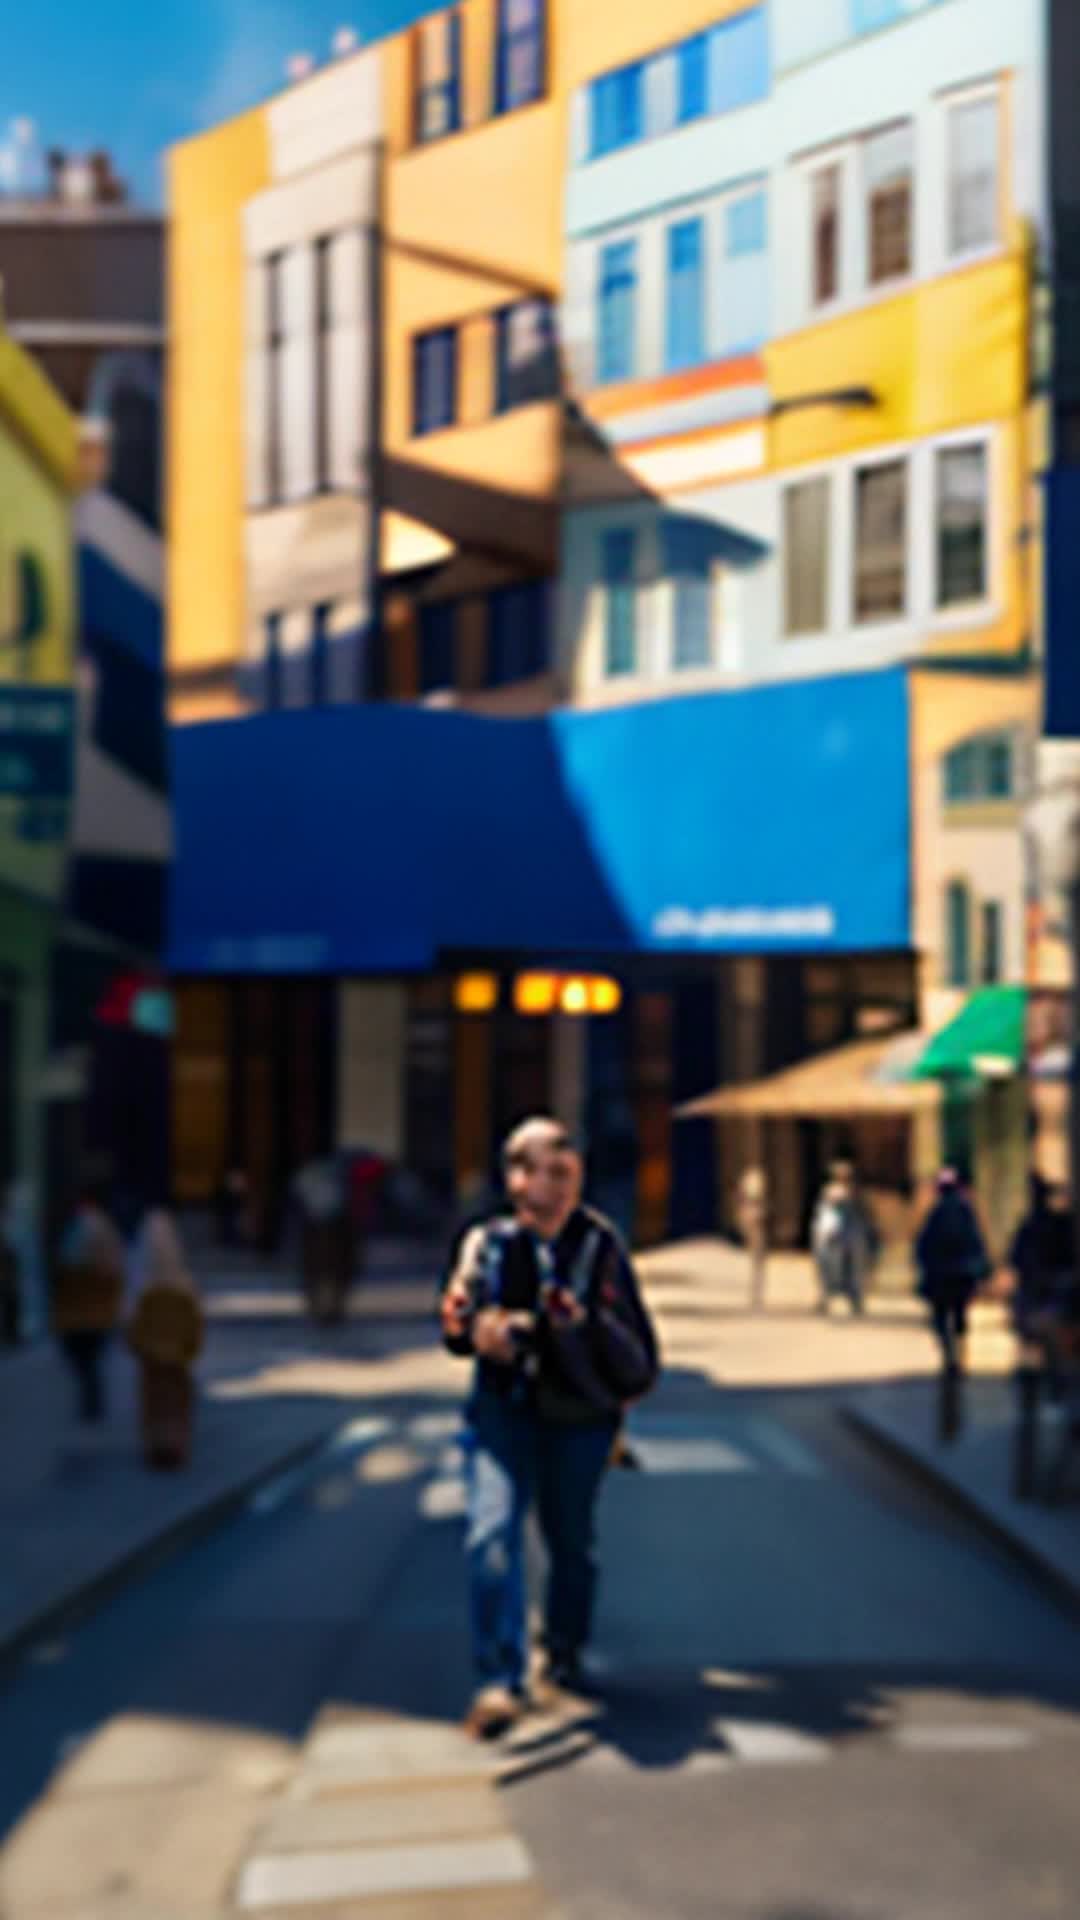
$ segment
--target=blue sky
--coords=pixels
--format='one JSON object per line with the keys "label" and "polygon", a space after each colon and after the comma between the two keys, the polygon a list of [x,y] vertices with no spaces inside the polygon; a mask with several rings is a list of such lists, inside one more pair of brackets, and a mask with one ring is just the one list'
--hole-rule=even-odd
{"label": "blue sky", "polygon": [[283,84],[285,60],[300,50],[325,60],[336,28],[349,25],[365,40],[374,39],[431,10],[438,0],[93,0],[92,6],[72,0],[13,1],[5,25],[3,61],[0,67],[0,140],[7,141],[12,121],[25,117],[35,123],[41,145],[84,150],[105,146],[139,198],[157,204],[162,197],[160,153],[170,143],[249,106]]}

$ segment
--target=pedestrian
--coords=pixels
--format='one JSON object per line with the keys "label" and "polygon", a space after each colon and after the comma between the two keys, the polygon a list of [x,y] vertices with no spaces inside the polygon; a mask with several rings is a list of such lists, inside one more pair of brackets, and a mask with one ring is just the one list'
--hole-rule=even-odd
{"label": "pedestrian", "polygon": [[155,1469],[178,1469],[190,1461],[195,1395],[193,1368],[202,1346],[204,1329],[201,1303],[174,1224],[166,1210],[154,1209],[146,1215],[139,1230],[133,1263],[136,1297],[128,1331],[129,1343],[139,1362],[142,1438],[145,1461]]}
{"label": "pedestrian", "polygon": [[301,1224],[301,1254],[304,1289],[313,1318],[324,1324],[341,1323],[345,1318],[348,1293],[354,1273],[355,1237],[347,1182],[341,1164],[333,1155],[311,1161],[303,1167],[293,1183],[293,1193]]}
{"label": "pedestrian", "polygon": [[865,1311],[865,1292],[877,1251],[877,1238],[875,1226],[858,1192],[853,1169],[845,1163],[833,1168],[814,1213],[811,1228],[811,1245],[819,1280],[821,1312],[828,1315],[831,1300],[838,1295],[848,1298],[853,1314],[860,1315]]}
{"label": "pedestrian", "polygon": [[1075,1221],[1067,1188],[1048,1183],[1036,1177],[1032,1181],[1031,1204],[1013,1239],[1008,1264],[1015,1278],[1012,1300],[1013,1325],[1023,1340],[1038,1338],[1045,1326],[1060,1319],[1076,1287],[1076,1254]]}
{"label": "pedestrian", "polygon": [[108,1185],[103,1176],[92,1174],[83,1181],[79,1198],[60,1242],[54,1268],[51,1309],[52,1326],[76,1382],[78,1418],[88,1433],[101,1426],[106,1416],[105,1361],[108,1343],[122,1316],[125,1280],[125,1255],[123,1242],[106,1208]]}
{"label": "pedestrian", "polygon": [[768,1181],[765,1169],[759,1165],[746,1168],[739,1181],[736,1194],[736,1219],[750,1256],[750,1297],[752,1310],[759,1313],[765,1307],[766,1291],[769,1213]]}
{"label": "pedestrian", "polygon": [[580,1687],[595,1594],[594,1513],[598,1492],[616,1445],[625,1406],[651,1389],[659,1366],[656,1342],[624,1243],[608,1221],[581,1203],[582,1163],[565,1130],[555,1121],[537,1117],[516,1128],[504,1148],[503,1169],[511,1211],[465,1234],[443,1292],[442,1317],[445,1342],[453,1353],[476,1358],[474,1384],[466,1410],[467,1536],[475,1697],[467,1726],[476,1737],[493,1739],[513,1726],[526,1702],[528,1649],[524,1527],[534,1500],[549,1560],[544,1639],[546,1678],[556,1688]]}
{"label": "pedestrian", "polygon": [[940,1343],[946,1375],[957,1377],[963,1372],[969,1309],[976,1294],[992,1273],[992,1265],[975,1211],[955,1169],[945,1168],[938,1177],[935,1200],[918,1235],[914,1252],[919,1275],[918,1290],[930,1309],[934,1330]]}

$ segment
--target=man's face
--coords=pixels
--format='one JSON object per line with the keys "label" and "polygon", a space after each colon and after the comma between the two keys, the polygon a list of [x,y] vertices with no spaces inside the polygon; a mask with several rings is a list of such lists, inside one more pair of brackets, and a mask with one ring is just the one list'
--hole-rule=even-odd
{"label": "man's face", "polygon": [[575,1208],[581,1197],[583,1174],[580,1157],[570,1149],[553,1147],[534,1150],[523,1164],[512,1171],[508,1184],[510,1197],[517,1213],[524,1222],[546,1232],[557,1230]]}

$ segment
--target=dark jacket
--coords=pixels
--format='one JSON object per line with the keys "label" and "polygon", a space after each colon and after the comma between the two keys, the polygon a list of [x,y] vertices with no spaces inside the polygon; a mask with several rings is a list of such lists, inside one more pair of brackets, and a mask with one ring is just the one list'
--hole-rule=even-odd
{"label": "dark jacket", "polygon": [[[537,1315],[536,1337],[524,1344],[521,1356],[514,1368],[477,1360],[476,1389],[531,1404],[542,1417],[573,1425],[617,1417],[623,1405],[651,1390],[659,1368],[658,1346],[626,1248],[611,1223],[589,1208],[578,1207],[549,1251],[550,1267],[545,1274],[537,1239],[509,1216],[498,1217],[475,1229],[465,1229],[456,1240],[443,1284],[445,1291],[470,1232],[478,1233],[478,1252],[471,1279],[464,1335],[443,1337],[450,1351],[462,1357],[473,1354],[471,1322],[486,1305]],[[541,1287],[548,1277],[574,1293],[587,1313],[583,1326],[563,1329],[553,1327],[541,1310]]]}
{"label": "dark jacket", "polygon": [[992,1267],[975,1213],[968,1200],[959,1192],[943,1194],[936,1202],[923,1225],[916,1242],[916,1259],[920,1274],[920,1291],[929,1301],[969,1300],[991,1273]]}

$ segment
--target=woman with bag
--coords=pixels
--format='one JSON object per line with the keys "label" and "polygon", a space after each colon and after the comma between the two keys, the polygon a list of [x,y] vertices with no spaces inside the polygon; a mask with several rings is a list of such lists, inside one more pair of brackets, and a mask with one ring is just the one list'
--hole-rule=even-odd
{"label": "woman with bag", "polygon": [[193,1368],[203,1343],[203,1314],[195,1285],[186,1264],[176,1230],[166,1211],[156,1210],[145,1216],[135,1254],[137,1301],[127,1337],[140,1365],[142,1438],[145,1462],[155,1469],[176,1469],[188,1464],[191,1449],[195,1393]]}

